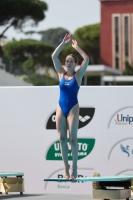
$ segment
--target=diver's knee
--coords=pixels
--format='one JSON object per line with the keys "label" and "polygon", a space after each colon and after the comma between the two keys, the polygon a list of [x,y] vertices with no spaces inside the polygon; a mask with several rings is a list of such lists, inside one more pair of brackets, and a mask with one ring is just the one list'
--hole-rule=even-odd
{"label": "diver's knee", "polygon": [[63,143],[67,141],[67,138],[62,136],[59,136],[59,139],[60,143]]}
{"label": "diver's knee", "polygon": [[77,137],[70,137],[70,141],[72,145],[73,144],[77,143]]}

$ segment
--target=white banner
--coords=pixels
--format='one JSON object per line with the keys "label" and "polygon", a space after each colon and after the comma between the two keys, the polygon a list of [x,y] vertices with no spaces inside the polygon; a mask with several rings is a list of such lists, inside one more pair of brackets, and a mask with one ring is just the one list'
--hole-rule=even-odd
{"label": "white banner", "polygon": [[[57,85],[52,87],[6,87],[0,88],[0,137],[1,157],[0,172],[23,172],[25,180],[25,193],[50,193],[85,194],[92,194],[92,183],[75,183],[43,182],[44,178],[53,178],[62,177],[64,173],[63,168],[63,164],[59,147],[58,135],[55,126],[55,113],[59,95],[59,89]],[[78,157],[78,177],[89,176],[93,176],[94,172],[99,172],[103,176],[108,176],[122,174],[129,174],[133,173],[132,161],[133,157],[133,87],[93,87],[81,86],[78,97],[80,108],[78,139],[79,148]],[[72,165],[72,158],[70,145],[68,140],[68,152],[69,164]]]}

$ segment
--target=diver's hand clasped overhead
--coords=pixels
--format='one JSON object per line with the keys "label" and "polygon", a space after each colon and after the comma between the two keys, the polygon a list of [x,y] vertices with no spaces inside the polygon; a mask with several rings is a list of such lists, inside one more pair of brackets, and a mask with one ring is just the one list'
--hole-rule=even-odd
{"label": "diver's hand clasped overhead", "polygon": [[62,43],[67,44],[72,40],[72,34],[69,33],[68,35],[67,33],[63,39]]}

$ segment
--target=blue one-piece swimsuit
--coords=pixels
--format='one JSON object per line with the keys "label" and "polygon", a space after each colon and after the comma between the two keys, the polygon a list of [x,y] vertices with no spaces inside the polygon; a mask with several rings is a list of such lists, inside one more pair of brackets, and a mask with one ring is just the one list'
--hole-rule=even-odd
{"label": "blue one-piece swimsuit", "polygon": [[70,111],[78,102],[77,95],[79,88],[79,86],[77,82],[75,77],[71,78],[73,79],[67,80],[66,80],[64,76],[63,76],[59,84],[60,91],[59,104],[60,107],[62,111],[65,116],[69,116],[68,115]]}

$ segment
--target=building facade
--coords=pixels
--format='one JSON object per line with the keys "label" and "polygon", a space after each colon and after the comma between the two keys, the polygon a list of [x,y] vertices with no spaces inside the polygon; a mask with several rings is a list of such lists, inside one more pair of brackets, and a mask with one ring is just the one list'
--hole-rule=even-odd
{"label": "building facade", "polygon": [[101,38],[100,43],[101,41],[100,48],[100,52],[101,64],[102,64],[113,67],[114,68],[119,69],[123,71],[125,70],[125,64],[126,60],[131,66],[133,62],[133,0],[100,0],[101,2]]}

